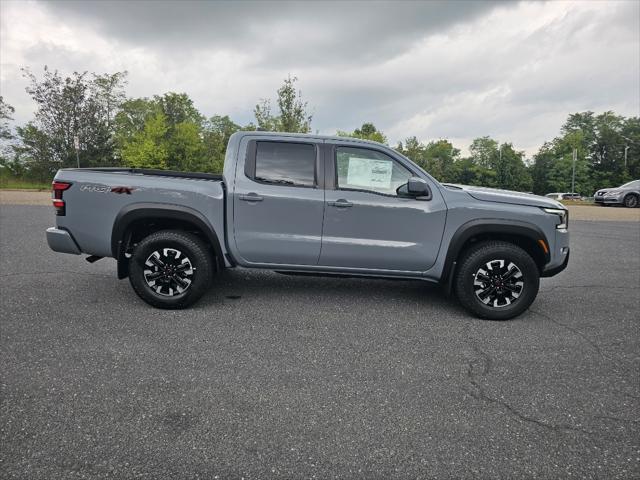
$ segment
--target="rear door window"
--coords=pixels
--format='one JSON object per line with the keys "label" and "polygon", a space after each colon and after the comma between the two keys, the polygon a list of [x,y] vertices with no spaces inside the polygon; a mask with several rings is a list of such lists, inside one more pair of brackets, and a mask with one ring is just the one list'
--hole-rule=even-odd
{"label": "rear door window", "polygon": [[259,182],[281,185],[312,187],[316,185],[316,149],[314,145],[301,143],[258,141],[256,147],[255,172],[253,179]]}

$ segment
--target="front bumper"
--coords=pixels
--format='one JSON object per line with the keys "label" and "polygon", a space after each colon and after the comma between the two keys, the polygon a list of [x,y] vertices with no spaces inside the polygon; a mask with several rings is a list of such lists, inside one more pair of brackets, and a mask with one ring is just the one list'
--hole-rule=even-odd
{"label": "front bumper", "polygon": [[570,232],[566,229],[557,229],[555,233],[555,240],[550,248],[550,260],[545,266],[541,274],[542,277],[551,277],[563,271],[568,265],[570,249],[569,247],[570,241]]}
{"label": "front bumper", "polygon": [[46,230],[47,243],[51,249],[57,252],[80,255],[81,251],[74,239],[68,231],[52,227]]}
{"label": "front bumper", "polygon": [[555,267],[551,266],[547,266],[542,273],[541,277],[549,277],[554,276],[559,273],[566,269],[569,260],[570,252],[569,247],[566,247],[566,252],[565,257],[563,263]]}
{"label": "front bumper", "polygon": [[622,193],[621,195],[605,196],[595,196],[593,201],[597,204],[622,204],[623,202],[624,195]]}

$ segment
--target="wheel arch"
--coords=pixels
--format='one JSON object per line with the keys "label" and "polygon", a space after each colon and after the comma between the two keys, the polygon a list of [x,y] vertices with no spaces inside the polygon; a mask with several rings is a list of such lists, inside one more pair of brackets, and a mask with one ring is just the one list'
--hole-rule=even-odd
{"label": "wheel arch", "polygon": [[156,231],[167,229],[191,231],[200,235],[212,249],[218,263],[223,262],[223,252],[219,237],[209,221],[199,211],[181,205],[146,203],[139,203],[126,206],[117,215],[113,225],[111,239],[111,246],[112,256],[118,261],[118,278],[122,279],[128,277],[128,260],[125,255],[130,245],[145,236]]}
{"label": "wheel arch", "polygon": [[[451,291],[458,260],[461,254],[472,245],[484,240],[500,240],[512,243],[522,248],[531,255],[539,269],[541,274],[546,264],[550,261],[549,244],[547,237],[541,229],[535,225],[527,222],[513,220],[487,219],[477,219],[466,223],[459,227],[452,237],[446,254],[441,281],[446,287],[448,292]],[[546,248],[539,243],[541,239],[544,243]]]}

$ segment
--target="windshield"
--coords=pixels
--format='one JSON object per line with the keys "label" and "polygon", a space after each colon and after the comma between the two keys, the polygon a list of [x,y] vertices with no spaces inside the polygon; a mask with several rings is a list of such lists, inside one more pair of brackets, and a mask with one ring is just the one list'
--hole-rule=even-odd
{"label": "windshield", "polygon": [[618,188],[640,188],[640,180],[634,180],[636,181],[632,181],[625,184]]}

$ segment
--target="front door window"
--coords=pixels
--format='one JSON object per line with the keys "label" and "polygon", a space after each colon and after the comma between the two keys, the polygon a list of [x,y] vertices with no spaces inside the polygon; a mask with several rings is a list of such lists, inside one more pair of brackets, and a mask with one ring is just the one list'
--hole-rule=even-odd
{"label": "front door window", "polygon": [[406,184],[413,175],[410,171],[385,154],[374,150],[349,147],[337,147],[336,152],[337,182],[337,188],[343,190],[354,190],[396,196],[396,191],[399,186]]}

